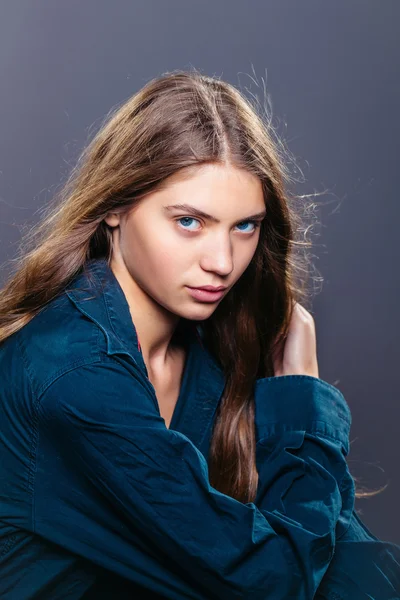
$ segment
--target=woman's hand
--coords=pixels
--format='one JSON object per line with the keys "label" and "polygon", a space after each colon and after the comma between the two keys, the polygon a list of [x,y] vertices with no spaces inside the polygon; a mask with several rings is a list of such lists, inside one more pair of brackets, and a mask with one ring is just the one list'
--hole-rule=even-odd
{"label": "woman's hand", "polygon": [[293,312],[282,356],[282,352],[276,350],[273,360],[274,372],[274,376],[291,375],[295,374],[319,377],[316,349],[316,335],[314,319],[310,313],[302,306],[298,303],[294,302]]}

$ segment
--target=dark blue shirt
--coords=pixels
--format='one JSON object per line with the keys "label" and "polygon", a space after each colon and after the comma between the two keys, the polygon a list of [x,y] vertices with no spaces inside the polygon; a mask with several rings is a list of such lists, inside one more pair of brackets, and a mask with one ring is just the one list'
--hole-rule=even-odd
{"label": "dark blue shirt", "polygon": [[351,413],[340,390],[317,377],[298,375],[262,378],[255,381],[256,457],[259,480],[256,501],[243,504],[209,485],[207,460],[215,413],[225,385],[222,370],[201,339],[201,327],[184,319],[180,336],[188,351],[181,389],[169,429],[161,417],[155,392],[148,375],[124,293],[105,260],[91,260],[71,285],[28,323],[0,346],[0,483],[0,599],[5,600],[113,599],[132,598],[284,600],[400,599],[400,546],[377,539],[363,524],[354,509],[354,483],[347,466]]}

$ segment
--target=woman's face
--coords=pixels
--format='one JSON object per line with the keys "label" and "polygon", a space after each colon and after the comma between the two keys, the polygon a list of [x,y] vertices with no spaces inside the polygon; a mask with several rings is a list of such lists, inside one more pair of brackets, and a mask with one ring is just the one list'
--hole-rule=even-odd
{"label": "woman's face", "polygon": [[[209,164],[196,170],[195,175],[181,179],[179,173],[170,178],[167,188],[151,193],[135,207],[123,215],[109,213],[105,220],[111,226],[119,226],[117,235],[113,235],[113,251],[112,262],[119,272],[130,278],[129,286],[133,293],[145,294],[170,312],[188,319],[203,320],[209,317],[247,268],[256,250],[260,232],[259,226],[265,212],[265,204],[260,180],[248,172],[231,167]],[[193,297],[187,287],[207,286],[227,286],[221,298],[212,302],[205,302]],[[211,216],[208,218],[193,214],[189,208],[172,208],[177,204],[186,204]],[[264,213],[254,222],[248,218],[257,213]]]}

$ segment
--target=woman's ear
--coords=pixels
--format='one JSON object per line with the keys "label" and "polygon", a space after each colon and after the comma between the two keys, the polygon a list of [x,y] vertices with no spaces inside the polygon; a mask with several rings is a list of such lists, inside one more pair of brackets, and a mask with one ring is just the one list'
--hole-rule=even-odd
{"label": "woman's ear", "polygon": [[109,226],[114,227],[118,226],[120,223],[120,216],[119,214],[110,212],[111,213],[108,213],[104,219],[104,220]]}

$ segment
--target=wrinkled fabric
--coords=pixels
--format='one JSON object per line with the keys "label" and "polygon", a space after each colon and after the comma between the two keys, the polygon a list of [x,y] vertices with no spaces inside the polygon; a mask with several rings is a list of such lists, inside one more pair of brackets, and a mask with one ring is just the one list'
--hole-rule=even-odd
{"label": "wrinkled fabric", "polygon": [[162,418],[123,291],[105,260],[91,260],[70,286],[20,330],[0,345],[0,399],[2,418],[0,435],[0,598],[6,600],[102,598],[240,599],[353,600],[364,598],[386,600],[399,598],[400,546],[376,539],[364,526],[354,510],[354,483],[347,466],[351,413],[341,391],[321,379],[303,375],[262,378],[255,382],[256,455],[259,483],[255,502],[241,503],[213,488],[209,483],[207,462],[214,419],[224,388],[224,374],[203,343],[199,326],[183,319],[178,332],[187,353],[181,388],[169,429]]}
{"label": "wrinkled fabric", "polygon": [[362,521],[359,515],[354,511],[349,527],[343,536],[337,539],[333,558],[315,596],[316,600],[356,600],[360,599],[385,600],[398,600],[400,596],[400,547],[396,544],[379,540],[367,527]]}

